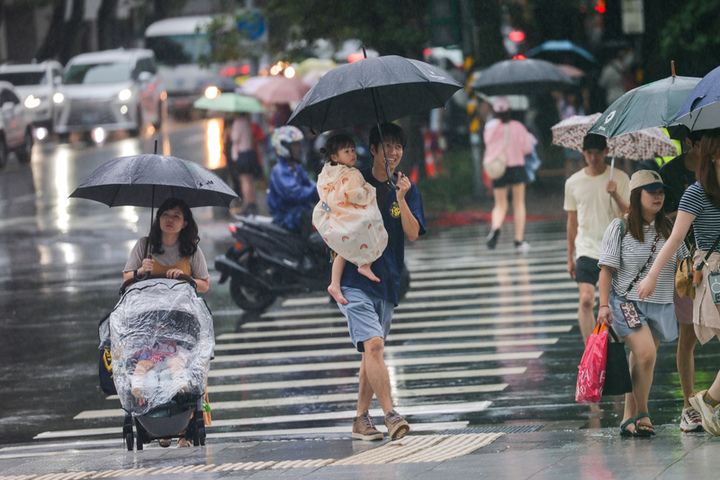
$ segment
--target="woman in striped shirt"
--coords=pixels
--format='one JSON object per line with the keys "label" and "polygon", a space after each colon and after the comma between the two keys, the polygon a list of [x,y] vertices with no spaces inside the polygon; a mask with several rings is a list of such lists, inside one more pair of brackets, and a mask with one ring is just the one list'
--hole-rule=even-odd
{"label": "woman in striped shirt", "polygon": [[[680,201],[675,226],[664,248],[660,251],[656,262],[648,273],[647,278],[638,285],[638,293],[641,299],[652,296],[659,282],[658,275],[660,270],[670,258],[677,245],[682,243],[690,227],[693,227],[698,247],[694,259],[695,269],[702,269],[702,280],[698,286],[693,304],[693,320],[696,334],[701,343],[705,343],[715,336],[720,336],[720,305],[716,304],[706,281],[710,272],[717,272],[720,265],[720,248],[716,241],[720,233],[720,129],[714,129],[704,133],[701,141],[700,154],[701,158],[697,174],[698,181],[687,188]],[[720,409],[720,375],[718,375],[709,389],[698,392],[688,400],[701,415],[703,428],[713,435],[720,435],[720,420],[718,416]],[[709,250],[711,253],[705,262]]]}
{"label": "woman in striped shirt", "polygon": [[[599,263],[601,269],[599,284],[600,306],[598,312],[598,322],[610,325],[631,349],[629,361],[633,390],[626,394],[623,420],[620,426],[622,436],[650,436],[655,434],[648,410],[648,397],[652,382],[657,350],[661,341],[675,341],[678,332],[673,303],[674,279],[674,268],[670,265],[659,272],[658,290],[651,296],[641,299],[637,292],[637,286],[654,262],[657,252],[665,245],[672,229],[672,223],[662,210],[666,186],[658,173],[650,170],[639,170],[630,179],[630,205],[623,216],[612,221],[604,235]],[[688,254],[683,242],[671,252],[678,258],[685,258]]]}

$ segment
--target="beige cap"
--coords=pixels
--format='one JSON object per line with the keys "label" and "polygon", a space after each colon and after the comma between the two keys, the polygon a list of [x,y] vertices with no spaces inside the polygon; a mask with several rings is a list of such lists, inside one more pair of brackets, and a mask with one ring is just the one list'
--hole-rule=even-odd
{"label": "beige cap", "polygon": [[654,191],[660,188],[670,189],[668,185],[664,184],[662,178],[659,173],[653,170],[644,169],[646,170],[639,170],[633,174],[630,180],[630,191],[640,187],[647,191]]}

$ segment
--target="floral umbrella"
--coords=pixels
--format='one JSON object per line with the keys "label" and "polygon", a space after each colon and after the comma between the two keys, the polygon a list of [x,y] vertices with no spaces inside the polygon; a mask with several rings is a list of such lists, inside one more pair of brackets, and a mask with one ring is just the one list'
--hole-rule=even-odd
{"label": "floral umbrella", "polygon": [[[653,127],[608,139],[609,155],[614,158],[625,158],[635,160],[651,159],[657,156],[672,156],[677,155],[676,147],[667,135],[659,128]],[[572,116],[560,122],[552,127],[553,144],[579,151],[582,151],[583,139],[595,122],[601,117],[600,112],[585,116]]]}

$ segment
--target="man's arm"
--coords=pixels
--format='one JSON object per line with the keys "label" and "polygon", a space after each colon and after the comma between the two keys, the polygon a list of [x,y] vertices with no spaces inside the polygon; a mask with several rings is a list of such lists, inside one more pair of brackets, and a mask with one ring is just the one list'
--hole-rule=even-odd
{"label": "man's arm", "polygon": [[411,186],[409,178],[403,175],[398,180],[397,185],[399,189],[396,194],[401,214],[401,219],[403,230],[408,239],[413,242],[419,237],[420,229],[420,224],[412,213],[406,201],[405,197]]}
{"label": "man's arm", "polygon": [[606,186],[606,191],[610,194],[611,198],[615,201],[620,211],[621,212],[625,212],[630,204],[626,203],[623,197],[618,193],[617,188],[617,183],[613,180],[609,180]]}
{"label": "man's arm", "polygon": [[575,241],[578,229],[578,222],[577,211],[567,211],[568,217],[566,230],[567,234],[567,250],[568,254],[567,261],[567,270],[571,277],[575,279],[576,262],[575,261]]}

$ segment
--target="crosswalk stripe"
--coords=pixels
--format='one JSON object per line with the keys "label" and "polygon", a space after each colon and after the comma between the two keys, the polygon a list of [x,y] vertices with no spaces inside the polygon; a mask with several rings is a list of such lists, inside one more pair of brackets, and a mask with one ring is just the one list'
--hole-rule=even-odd
{"label": "crosswalk stripe", "polygon": [[[286,380],[269,382],[260,382],[218,385],[208,385],[208,391],[211,395],[224,393],[266,390],[281,390],[286,391],[299,388],[340,385],[352,385],[358,383],[358,375],[347,377],[332,377],[294,380],[290,382]],[[526,372],[527,367],[503,367],[490,369],[454,370],[444,370],[426,371],[419,373],[404,373],[400,371],[393,373],[393,381],[398,382],[407,382],[420,380],[424,381],[435,380],[499,376],[520,375]],[[118,395],[110,395],[105,398],[110,401],[118,401]]]}
{"label": "crosswalk stripe", "polygon": [[[446,278],[472,278],[480,276],[487,277],[492,277],[497,267],[489,268],[485,267],[483,268],[473,268],[449,270],[435,270],[418,272],[414,270],[411,274],[411,281],[413,285],[419,280]],[[549,263],[551,264],[535,264],[529,265],[507,264],[502,267],[510,272],[516,272],[531,273],[540,272],[547,273],[561,271],[566,272],[567,266],[563,264]]]}
{"label": "crosswalk stripe", "polygon": [[[432,338],[434,334],[438,338],[472,336],[513,335],[543,333],[550,333],[567,331],[572,327],[568,326],[544,326],[540,327],[521,327],[501,329],[467,329],[450,332],[427,332],[412,334],[392,334],[391,340],[407,339]],[[240,337],[229,337],[247,339],[253,338],[296,337],[306,335],[322,335],[347,333],[347,326],[337,327],[311,328],[287,330],[272,330],[251,332],[247,332]]]}
{"label": "crosswalk stripe", "polygon": [[[234,392],[282,389],[282,390],[323,386],[356,384],[358,380],[357,375],[349,377],[337,377],[306,379],[287,381],[261,382],[218,385],[208,385],[208,394],[216,394]],[[393,375],[395,382],[406,382],[418,380],[430,381],[428,380],[467,378],[490,376],[521,375],[526,372],[527,367],[505,367],[493,369],[429,371],[418,373],[409,373],[397,372]],[[112,399],[117,399],[117,396],[112,396]]]}
{"label": "crosswalk stripe", "polygon": [[[540,351],[528,351],[526,352],[511,352],[469,355],[450,355],[430,357],[402,358],[389,357],[384,360],[388,367],[394,366],[433,365],[455,363],[469,363],[491,361],[537,359],[544,353]],[[209,373],[210,378],[233,376],[242,376],[268,374],[281,374],[299,372],[351,369],[357,369],[360,365],[357,361],[335,362],[305,363],[301,364],[271,365],[221,369],[212,369]]]}
{"label": "crosswalk stripe", "polygon": [[[501,305],[494,308],[504,311],[514,311],[518,308],[528,309],[528,305],[522,305],[522,302],[568,300],[573,298],[577,302],[578,295],[576,285],[573,290],[565,293],[545,293],[541,296],[533,295],[532,289],[513,296],[502,297],[491,295],[482,297],[421,302],[417,301],[399,305],[395,310],[394,319],[398,314],[410,311],[425,311],[433,309],[452,307],[463,307],[475,305],[493,305],[510,300],[515,301],[510,305]],[[326,308],[284,310],[267,312],[261,316],[264,318],[275,318],[309,316],[336,316],[339,312],[336,305],[330,305],[324,297],[321,304],[328,304]],[[312,297],[302,302],[306,304],[319,304],[318,297]],[[542,305],[531,304],[535,309],[542,308]],[[513,291],[507,288],[503,293],[509,294]],[[233,314],[238,315],[239,310]]]}
{"label": "crosswalk stripe", "polygon": [[[557,342],[559,338],[539,338],[535,339],[523,339],[500,341],[472,342],[465,342],[418,344],[385,347],[385,352],[390,353],[425,352],[443,350],[454,350],[520,346],[550,345]],[[357,351],[351,347],[346,349],[328,349],[307,351],[303,350],[295,351],[285,351],[264,353],[217,356],[212,360],[212,364],[235,362],[249,362],[254,361],[299,358],[344,356],[357,356]]]}
{"label": "crosswalk stripe", "polygon": [[[489,318],[479,318],[474,316],[486,313],[484,309],[469,309],[466,311],[450,310],[435,312],[418,312],[401,316],[393,316],[393,331],[406,328],[426,328],[436,326],[442,326],[447,327],[465,325],[520,323],[526,322],[530,323],[554,321],[576,320],[578,316],[574,313],[535,314],[531,315],[517,315],[510,317],[499,317],[494,315]],[[269,327],[277,328],[316,325],[326,325],[336,323],[346,323],[345,317],[341,315],[333,318],[305,318],[274,320],[270,323],[266,321],[256,322],[248,322],[242,325],[248,329]],[[243,338],[241,333],[235,334],[222,334],[215,339],[220,342],[230,338]],[[412,322],[408,321],[401,321],[407,318],[429,318],[437,318],[437,320]],[[457,319],[451,320],[443,317],[444,315],[463,316],[472,316],[475,318],[465,319]],[[562,304],[560,310],[578,307],[574,304]],[[554,309],[547,309],[544,311],[551,311]],[[552,307],[557,306],[553,303]]]}

